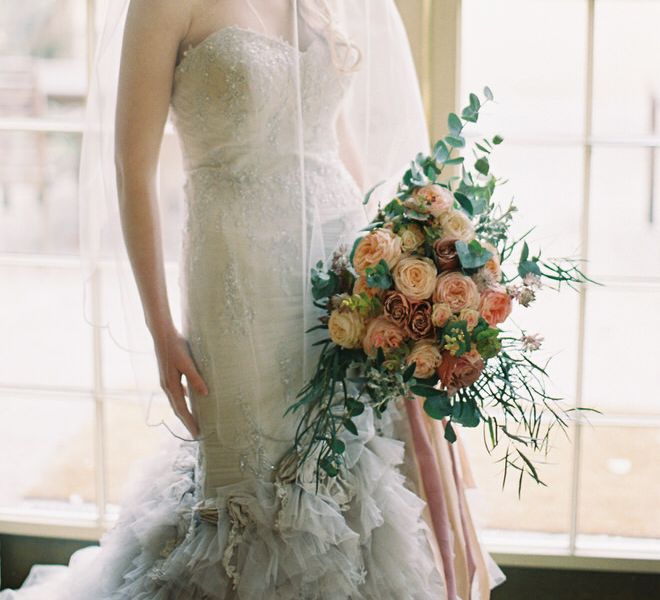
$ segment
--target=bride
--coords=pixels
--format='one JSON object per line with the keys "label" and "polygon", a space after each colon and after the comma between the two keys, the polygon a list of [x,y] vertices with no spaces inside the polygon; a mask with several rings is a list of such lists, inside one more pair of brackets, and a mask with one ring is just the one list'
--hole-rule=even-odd
{"label": "bride", "polygon": [[[279,467],[295,436],[296,414],[283,415],[316,364],[313,328],[321,312],[314,306],[308,283],[310,269],[318,260],[331,261],[337,245],[350,243],[369,220],[378,194],[363,206],[364,192],[381,179],[394,182],[409,159],[429,146],[418,87],[403,27],[392,0],[129,0],[110,9],[106,31],[123,25],[113,150],[117,189],[104,194],[118,205],[122,233],[157,362],[161,387],[192,439],[168,446],[141,471],[123,504],[119,520],[97,546],[75,553],[68,567],[45,570],[36,565],[21,590],[0,592],[0,599],[274,599],[483,600],[504,577],[478,543],[466,498],[469,470],[458,445],[449,446],[437,429],[402,400],[378,418],[369,409],[355,419],[359,435],[343,432],[346,462],[337,477],[324,479],[317,490],[313,466],[293,473]],[[179,281],[182,300],[182,332],[177,331],[168,301],[158,220],[156,178],[161,140],[168,113],[178,135],[186,178]]]}

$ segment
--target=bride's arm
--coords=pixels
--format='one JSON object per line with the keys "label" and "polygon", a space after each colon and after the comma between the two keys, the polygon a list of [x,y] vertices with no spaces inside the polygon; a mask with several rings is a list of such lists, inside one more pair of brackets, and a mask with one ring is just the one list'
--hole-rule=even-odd
{"label": "bride's arm", "polygon": [[188,2],[177,0],[132,0],[129,7],[123,41],[118,90],[115,129],[115,159],[118,195],[123,235],[139,291],[147,326],[152,335],[159,360],[161,382],[177,414],[192,433],[196,434],[196,424],[185,403],[181,381],[181,373],[186,373],[189,382],[202,393],[205,387],[184,347],[184,341],[174,327],[168,299],[164,267],[156,176],[161,143],[168,113],[174,70],[180,42],[186,34],[189,24]]}

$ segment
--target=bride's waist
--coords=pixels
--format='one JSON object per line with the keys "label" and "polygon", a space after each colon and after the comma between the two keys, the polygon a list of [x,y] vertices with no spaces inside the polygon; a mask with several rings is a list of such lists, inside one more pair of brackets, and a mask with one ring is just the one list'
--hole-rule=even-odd
{"label": "bride's waist", "polygon": [[211,153],[206,156],[186,161],[185,172],[188,176],[200,171],[213,171],[229,179],[242,180],[246,177],[263,177],[277,175],[295,175],[302,172],[311,171],[330,166],[341,167],[342,163],[337,151],[332,150],[307,151],[301,156],[299,152],[281,153],[267,150],[235,153]]}

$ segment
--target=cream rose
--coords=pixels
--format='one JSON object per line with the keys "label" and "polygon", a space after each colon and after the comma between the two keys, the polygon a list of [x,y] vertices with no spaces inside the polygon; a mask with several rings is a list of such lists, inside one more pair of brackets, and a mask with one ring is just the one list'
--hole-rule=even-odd
{"label": "cream rose", "polygon": [[362,339],[365,332],[365,324],[361,316],[356,311],[350,310],[334,310],[331,314],[328,323],[328,327],[331,340],[338,345],[347,348],[359,348],[362,344]]}
{"label": "cream rose", "polygon": [[442,360],[440,352],[435,342],[431,340],[420,340],[415,343],[406,359],[406,364],[411,365],[414,361],[416,364],[413,376],[423,378],[430,377],[436,370],[439,366]]}
{"label": "cream rose", "polygon": [[389,229],[379,228],[366,235],[358,244],[353,257],[353,265],[359,275],[365,275],[367,267],[375,267],[381,260],[385,260],[391,270],[401,257],[401,238]]}
{"label": "cream rose", "polygon": [[418,189],[413,193],[416,197],[425,201],[429,213],[435,217],[437,217],[453,208],[455,200],[453,193],[448,189],[442,186],[435,184],[431,184]]}
{"label": "cream rose", "polygon": [[432,309],[432,315],[431,317],[433,325],[440,328],[444,327],[453,315],[452,309],[447,304],[443,303],[434,303]]}
{"label": "cream rose", "polygon": [[496,286],[483,292],[479,306],[479,310],[484,319],[492,326],[494,326],[506,320],[510,314],[512,309],[512,304],[511,297],[503,286]]}
{"label": "cream rose", "polygon": [[398,233],[401,239],[401,246],[402,252],[407,253],[412,252],[421,246],[424,242],[425,236],[420,226],[416,224],[407,224],[400,229]]}
{"label": "cream rose", "polygon": [[439,216],[438,222],[442,230],[443,239],[448,239],[461,240],[467,243],[471,241],[475,238],[475,234],[473,225],[470,219],[461,211],[453,209]]}
{"label": "cream rose", "polygon": [[433,294],[433,301],[437,303],[446,303],[454,313],[458,313],[467,308],[478,309],[480,298],[479,292],[475,283],[472,279],[458,272],[447,272],[438,276],[436,282],[435,290]]}
{"label": "cream rose", "polygon": [[368,356],[373,357],[377,354],[377,349],[380,348],[386,353],[393,349],[398,348],[406,337],[406,333],[404,329],[391,321],[386,316],[380,316],[371,320],[367,325],[362,344],[363,349]]}
{"label": "cream rose", "polygon": [[395,288],[406,296],[409,300],[421,300],[429,298],[433,292],[437,274],[437,270],[433,261],[426,257],[417,257],[412,256],[402,258],[396,265],[392,271]]}
{"label": "cream rose", "polygon": [[480,314],[477,310],[470,308],[466,308],[461,311],[459,315],[459,320],[463,320],[466,321],[468,331],[472,331],[476,326],[479,322]]}

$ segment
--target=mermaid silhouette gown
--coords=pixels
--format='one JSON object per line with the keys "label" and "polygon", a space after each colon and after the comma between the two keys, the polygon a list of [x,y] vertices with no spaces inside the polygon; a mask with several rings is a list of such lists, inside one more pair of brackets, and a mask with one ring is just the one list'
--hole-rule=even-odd
{"label": "mermaid silhouette gown", "polygon": [[[273,466],[290,446],[296,419],[281,416],[302,384],[300,337],[301,299],[299,294],[301,271],[294,259],[302,251],[298,231],[300,208],[295,191],[301,184],[295,158],[278,149],[291,147],[291,101],[285,89],[296,52],[301,65],[303,102],[307,129],[304,188],[316,194],[330,252],[340,240],[348,241],[367,223],[359,190],[340,159],[333,120],[349,81],[332,67],[328,43],[319,36],[302,52],[284,40],[233,25],[218,30],[186,53],[176,69],[171,104],[173,121],[182,146],[186,170],[186,205],[180,285],[182,290],[184,333],[210,394],[191,398],[202,428],[202,442],[175,443],[145,465],[125,498],[117,525],[102,538],[101,545],[75,553],[68,567],[35,567],[21,590],[0,592],[0,600],[36,598],[151,600],[262,599],[351,600],[442,600],[448,597],[437,546],[427,521],[409,441],[409,429],[400,406],[394,406],[377,422],[369,409],[356,418],[359,435],[345,434],[348,475],[315,491],[312,477],[286,482],[273,478]],[[257,366],[262,385],[254,388],[254,378],[245,372],[247,355]],[[252,411],[244,398],[258,392],[259,411]]]}

